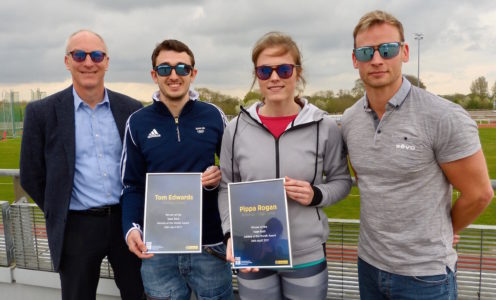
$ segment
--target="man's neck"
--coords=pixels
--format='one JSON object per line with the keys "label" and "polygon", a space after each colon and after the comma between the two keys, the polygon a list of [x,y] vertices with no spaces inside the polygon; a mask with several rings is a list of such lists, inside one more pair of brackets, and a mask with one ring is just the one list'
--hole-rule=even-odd
{"label": "man's neck", "polygon": [[94,109],[96,105],[102,101],[105,95],[105,91],[104,86],[99,87],[91,89],[81,88],[74,85],[74,88],[78,96],[92,109]]}
{"label": "man's neck", "polygon": [[160,101],[167,107],[170,112],[175,118],[179,116],[183,108],[189,100],[189,95],[180,100],[175,99],[173,100],[168,99],[160,95]]}
{"label": "man's neck", "polygon": [[370,108],[378,115],[379,119],[381,119],[386,110],[386,106],[390,99],[397,93],[401,86],[403,80],[401,80],[394,84],[378,88],[370,87],[365,86],[366,93]]}

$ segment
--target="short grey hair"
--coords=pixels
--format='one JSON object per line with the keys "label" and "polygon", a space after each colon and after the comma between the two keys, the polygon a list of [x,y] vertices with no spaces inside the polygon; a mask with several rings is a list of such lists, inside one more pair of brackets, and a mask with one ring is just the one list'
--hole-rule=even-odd
{"label": "short grey hair", "polygon": [[104,46],[105,50],[106,53],[108,54],[107,46],[102,36],[95,32],[91,30],[87,29],[81,29],[71,34],[68,38],[66,44],[66,55],[69,51],[69,43],[72,38],[76,35],[80,33],[85,32],[92,34],[101,40]]}

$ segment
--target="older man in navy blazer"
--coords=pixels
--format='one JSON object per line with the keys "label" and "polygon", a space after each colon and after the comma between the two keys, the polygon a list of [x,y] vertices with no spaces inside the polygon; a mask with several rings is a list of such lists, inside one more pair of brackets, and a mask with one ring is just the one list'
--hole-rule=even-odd
{"label": "older man in navy blazer", "polygon": [[72,86],[46,98],[29,104],[26,108],[21,151],[20,169],[22,186],[43,211],[45,216],[49,245],[54,268],[60,274],[63,299],[95,299],[102,259],[107,256],[114,271],[115,280],[123,299],[142,299],[143,289],[140,273],[140,261],[128,250],[123,238],[119,200],[122,187],[119,174],[119,167],[125,123],[130,114],[142,107],[141,103],[124,95],[109,90],[104,87],[104,76],[109,64],[106,45],[100,35],[87,30],[80,30],[69,37],[66,50],[65,64],[72,76]]}

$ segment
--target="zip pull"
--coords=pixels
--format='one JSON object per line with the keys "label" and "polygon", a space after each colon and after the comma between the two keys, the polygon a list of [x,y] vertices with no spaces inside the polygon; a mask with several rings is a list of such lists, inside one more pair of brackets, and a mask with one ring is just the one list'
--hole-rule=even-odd
{"label": "zip pull", "polygon": [[179,123],[179,117],[174,117],[175,122],[176,126],[177,138],[178,142],[181,142],[180,136]]}

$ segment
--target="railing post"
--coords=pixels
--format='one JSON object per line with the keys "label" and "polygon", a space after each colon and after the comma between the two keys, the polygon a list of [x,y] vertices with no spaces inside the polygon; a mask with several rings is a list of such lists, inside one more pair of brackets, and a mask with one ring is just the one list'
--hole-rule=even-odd
{"label": "railing post", "polygon": [[480,250],[479,273],[479,282],[478,293],[478,298],[479,300],[481,299],[482,279],[482,275],[483,257],[483,252],[484,254],[483,247],[484,229],[481,229],[480,240]]}
{"label": "railing post", "polygon": [[[16,202],[20,201],[23,202],[27,202],[27,201],[29,198],[28,194],[25,192],[21,186],[20,181],[20,175],[15,175],[11,177],[13,178],[14,191],[15,201]],[[25,201],[21,201],[24,197]]]}
{"label": "railing post", "polygon": [[[2,213],[1,212],[2,219],[3,231],[5,247],[5,258],[6,256],[5,266],[11,266],[14,261],[14,243],[12,235],[11,220],[9,203],[6,201],[0,201],[0,205]],[[0,265],[4,265],[2,262]],[[2,254],[0,257],[4,255]]]}

